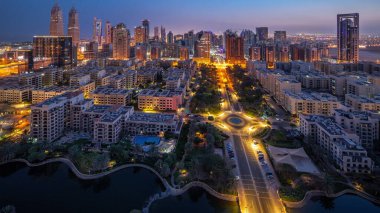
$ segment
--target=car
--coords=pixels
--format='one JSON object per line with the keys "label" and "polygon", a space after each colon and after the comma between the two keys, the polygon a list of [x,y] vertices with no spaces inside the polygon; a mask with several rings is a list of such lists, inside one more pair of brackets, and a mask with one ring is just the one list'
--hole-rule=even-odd
{"label": "car", "polygon": [[254,145],[258,145],[258,143],[255,139],[253,142]]}
{"label": "car", "polygon": [[239,180],[241,178],[239,176],[235,176],[235,180]]}
{"label": "car", "polygon": [[265,160],[263,161],[261,161],[260,164],[261,166],[265,166],[266,164]]}
{"label": "car", "polygon": [[257,153],[258,155],[263,154],[262,151],[258,150]]}

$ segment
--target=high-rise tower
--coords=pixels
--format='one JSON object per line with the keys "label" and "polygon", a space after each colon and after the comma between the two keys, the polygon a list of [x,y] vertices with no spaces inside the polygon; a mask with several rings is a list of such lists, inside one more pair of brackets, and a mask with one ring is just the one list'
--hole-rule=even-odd
{"label": "high-rise tower", "polygon": [[245,61],[244,54],[244,41],[242,37],[238,36],[236,32],[232,32],[231,30],[227,30],[224,34],[225,39],[225,43],[226,59],[227,63],[231,63],[233,64],[237,63],[241,63]]}
{"label": "high-rise tower", "polygon": [[80,31],[79,22],[79,18],[77,10],[73,7],[70,11],[69,13],[68,30],[68,36],[70,36],[72,37],[72,41],[74,46],[78,46],[78,45],[80,38]]}
{"label": "high-rise tower", "polygon": [[268,27],[258,27],[256,28],[256,32],[258,39],[258,41],[264,41],[268,40]]}
{"label": "high-rise tower", "polygon": [[164,27],[162,25],[161,27],[161,42],[166,43],[166,32]]}
{"label": "high-rise tower", "polygon": [[107,44],[111,44],[112,42],[112,26],[110,22],[108,20],[105,25],[105,43]]}
{"label": "high-rise tower", "polygon": [[359,13],[354,13],[350,14],[337,14],[337,28],[338,50],[338,62],[346,62],[357,63],[359,60]]}
{"label": "high-rise tower", "polygon": [[93,41],[98,42],[99,45],[101,45],[102,35],[102,20],[100,19],[96,19],[98,18],[94,17],[93,24]]}
{"label": "high-rise tower", "polygon": [[62,11],[59,6],[57,2],[53,7],[51,11],[50,22],[50,35],[53,36],[63,36],[64,34],[63,24],[63,20]]}
{"label": "high-rise tower", "polygon": [[146,19],[142,21],[142,26],[144,27],[145,31],[145,39],[143,39],[147,42],[148,42],[150,37],[149,38],[150,34],[149,21],[149,20]]}
{"label": "high-rise tower", "polygon": [[118,59],[125,59],[129,58],[129,35],[128,31],[126,27],[122,22],[115,27],[113,29],[113,40],[112,44],[113,48],[113,58]]}

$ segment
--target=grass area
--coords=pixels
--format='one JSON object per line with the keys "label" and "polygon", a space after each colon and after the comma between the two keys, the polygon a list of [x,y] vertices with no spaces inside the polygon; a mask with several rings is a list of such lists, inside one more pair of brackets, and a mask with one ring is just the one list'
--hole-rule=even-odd
{"label": "grass area", "polygon": [[269,136],[264,142],[269,145],[282,148],[287,148],[292,149],[301,148],[302,146],[302,142],[297,139],[288,139],[284,131],[273,129],[271,132],[271,134]]}
{"label": "grass area", "polygon": [[271,129],[270,127],[266,127],[262,129],[263,130],[253,134],[253,137],[256,137],[261,138],[265,136]]}

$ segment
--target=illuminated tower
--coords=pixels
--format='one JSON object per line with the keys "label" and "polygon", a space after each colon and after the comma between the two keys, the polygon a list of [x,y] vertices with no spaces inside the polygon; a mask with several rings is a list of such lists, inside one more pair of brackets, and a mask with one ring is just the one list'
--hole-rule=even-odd
{"label": "illuminated tower", "polygon": [[162,25],[161,27],[161,42],[166,43],[166,32],[164,27]]}
{"label": "illuminated tower", "polygon": [[196,40],[194,46],[195,51],[194,53],[194,57],[199,58],[206,59],[210,59],[210,53],[212,32],[202,31],[196,34]]}
{"label": "illuminated tower", "polygon": [[78,45],[80,38],[80,34],[79,19],[77,10],[73,7],[70,11],[69,13],[68,30],[68,36],[70,36],[72,37],[72,41],[74,46],[78,46]]}
{"label": "illuminated tower", "polygon": [[63,24],[63,20],[62,11],[59,6],[57,2],[53,7],[51,11],[50,22],[50,35],[53,36],[63,36],[64,34]]}
{"label": "illuminated tower", "polygon": [[226,59],[227,63],[233,63],[233,64],[237,63],[241,63],[245,61],[244,54],[244,42],[243,38],[238,36],[236,33],[229,30],[227,30],[224,34],[225,39],[225,43]]}
{"label": "illuminated tower", "polygon": [[93,41],[98,42],[99,45],[101,45],[102,33],[102,20],[100,19],[96,19],[98,18],[94,17],[93,24]]}
{"label": "illuminated tower", "polygon": [[122,22],[115,27],[113,29],[113,40],[112,44],[113,48],[113,58],[118,59],[125,59],[129,58],[129,33],[126,27]]}
{"label": "illuminated tower", "polygon": [[159,41],[159,27],[154,27],[154,39],[155,41]]}
{"label": "illuminated tower", "polygon": [[146,43],[145,28],[142,26],[137,26],[139,27],[135,27],[134,34],[135,43],[138,44]]}
{"label": "illuminated tower", "polygon": [[147,43],[148,42],[150,37],[149,37],[150,35],[149,20],[146,19],[142,21],[142,26],[144,27],[145,33],[145,37],[144,35],[145,39],[144,37],[145,42],[143,43]]}
{"label": "illuminated tower", "polygon": [[346,62],[357,63],[359,60],[359,13],[354,13],[350,14],[337,14],[337,28],[338,50],[338,62]]}
{"label": "illuminated tower", "polygon": [[107,44],[111,44],[112,42],[112,26],[110,22],[108,20],[105,25],[105,43]]}

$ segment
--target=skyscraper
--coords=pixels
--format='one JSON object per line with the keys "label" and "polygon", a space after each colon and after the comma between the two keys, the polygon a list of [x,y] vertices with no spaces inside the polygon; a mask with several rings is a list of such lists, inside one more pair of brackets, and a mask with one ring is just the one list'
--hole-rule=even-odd
{"label": "skyscraper", "polygon": [[59,67],[71,68],[74,63],[75,65],[76,59],[73,54],[72,37],[68,36],[34,36],[33,41],[33,58],[50,58],[53,65]]}
{"label": "skyscraper", "polygon": [[226,59],[227,63],[233,63],[233,64],[237,63],[241,63],[245,61],[244,54],[244,42],[243,38],[238,36],[235,32],[230,31],[232,30],[227,30],[224,34],[225,39],[225,43]]}
{"label": "skyscraper", "polygon": [[265,60],[267,64],[267,68],[270,69],[275,69],[275,55],[276,55],[275,51],[275,47],[271,45],[267,46],[266,45],[265,52]]}
{"label": "skyscraper", "polygon": [[258,40],[259,41],[264,41],[268,40],[268,27],[258,27],[256,28],[256,32]]}
{"label": "skyscraper", "polygon": [[166,43],[166,32],[164,27],[162,25],[161,27],[161,42]]}
{"label": "skyscraper", "polygon": [[174,36],[172,32],[170,30],[169,33],[167,35],[167,42],[170,44],[174,43]]}
{"label": "skyscraper", "polygon": [[105,43],[107,44],[111,44],[112,42],[112,26],[110,22],[108,21],[107,20],[105,27]]}
{"label": "skyscraper", "polygon": [[129,58],[129,36],[128,31],[126,27],[122,22],[115,27],[113,29],[113,54],[113,58],[118,59],[125,59]]}
{"label": "skyscraper", "polygon": [[286,35],[286,31],[275,31],[274,34],[274,41],[275,43],[282,42],[286,42],[287,37]]}
{"label": "skyscraper", "polygon": [[246,29],[242,31],[240,35],[243,38],[244,42],[244,53],[247,57],[249,54],[249,48],[256,43],[256,36],[252,30],[250,30]]}
{"label": "skyscraper", "polygon": [[134,31],[134,35],[135,43],[138,44],[146,43],[146,41],[145,28],[142,26],[137,26],[139,27],[135,27]]}
{"label": "skyscraper", "polygon": [[63,24],[63,20],[62,11],[59,6],[57,2],[53,7],[51,11],[50,22],[50,35],[53,36],[63,36],[64,34]]}
{"label": "skyscraper", "polygon": [[357,63],[359,60],[359,13],[354,13],[350,14],[337,14],[337,28],[338,50],[338,62],[344,62]]}
{"label": "skyscraper", "polygon": [[154,39],[155,41],[159,41],[159,27],[155,26],[157,27],[154,27]]}
{"label": "skyscraper", "polygon": [[261,60],[261,48],[258,46],[251,46],[249,49],[249,56],[250,60],[259,61]]}
{"label": "skyscraper", "polygon": [[72,8],[69,13],[68,31],[68,36],[71,36],[72,38],[73,47],[74,46],[78,46],[78,45],[80,38],[80,34],[79,19],[77,10],[73,7]]}
{"label": "skyscraper", "polygon": [[98,18],[94,17],[93,24],[93,41],[99,42],[97,43],[100,45],[101,45],[102,35],[102,20],[100,19],[96,19]]}
{"label": "skyscraper", "polygon": [[194,46],[195,51],[194,52],[194,57],[204,59],[210,59],[210,55],[211,43],[212,33],[207,31],[201,31],[196,34],[196,40]]}
{"label": "skyscraper", "polygon": [[145,37],[144,39],[146,44],[149,40],[150,36],[149,20],[146,19],[142,21],[142,26],[144,27],[145,31]]}

